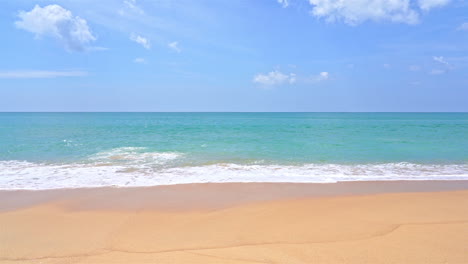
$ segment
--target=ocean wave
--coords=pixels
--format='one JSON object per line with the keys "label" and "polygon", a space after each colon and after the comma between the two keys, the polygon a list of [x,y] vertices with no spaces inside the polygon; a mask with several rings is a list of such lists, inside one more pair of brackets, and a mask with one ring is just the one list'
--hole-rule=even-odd
{"label": "ocean wave", "polygon": [[[419,180],[468,180],[468,164],[424,164],[402,163],[360,164],[353,165],[335,164],[272,165],[266,165],[222,163],[196,166],[158,167],[145,166],[141,161],[147,159],[162,163],[176,159],[182,155],[175,153],[161,153],[141,152],[145,149],[115,149],[115,150],[99,154],[89,159],[100,161],[92,163],[48,164],[23,161],[0,161],[0,189],[47,189],[93,187],[115,186],[122,187],[150,186],[192,183],[204,183],[211,182],[215,183],[230,182],[285,182],[308,183],[328,183],[346,181],[368,181]],[[117,155],[123,155],[123,159],[128,159],[131,163],[111,163],[106,160],[112,160]]]}
{"label": "ocean wave", "polygon": [[158,165],[167,163],[178,158],[182,156],[182,153],[170,152],[150,152],[147,148],[143,147],[123,147],[119,148],[116,148],[94,154],[88,157],[88,160],[97,163],[108,163],[113,164],[117,163],[121,164],[146,165],[144,164],[154,165]]}

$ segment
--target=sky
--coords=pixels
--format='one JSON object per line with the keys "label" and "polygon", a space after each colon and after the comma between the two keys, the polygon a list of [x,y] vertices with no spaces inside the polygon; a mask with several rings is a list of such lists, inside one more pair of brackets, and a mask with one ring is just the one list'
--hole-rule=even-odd
{"label": "sky", "polygon": [[0,4],[0,31],[3,39],[0,43],[0,111],[240,111],[355,112],[464,112],[468,111],[468,1],[461,0],[162,0],[2,0]]}

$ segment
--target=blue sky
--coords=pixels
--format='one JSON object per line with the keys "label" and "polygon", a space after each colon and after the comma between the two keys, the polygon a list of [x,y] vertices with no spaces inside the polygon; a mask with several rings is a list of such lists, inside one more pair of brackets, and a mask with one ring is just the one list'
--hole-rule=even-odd
{"label": "blue sky", "polygon": [[54,0],[5,0],[0,5],[0,31],[4,37],[0,44],[0,111],[468,111],[468,1],[458,0],[217,0]]}

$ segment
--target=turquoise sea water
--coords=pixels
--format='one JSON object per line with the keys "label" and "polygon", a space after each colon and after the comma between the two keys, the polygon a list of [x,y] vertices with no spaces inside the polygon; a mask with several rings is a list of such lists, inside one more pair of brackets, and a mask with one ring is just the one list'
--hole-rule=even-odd
{"label": "turquoise sea water", "polygon": [[37,189],[104,186],[140,186],[196,182],[256,181],[265,182],[321,182],[374,180],[468,179],[468,113],[0,113],[0,189]]}

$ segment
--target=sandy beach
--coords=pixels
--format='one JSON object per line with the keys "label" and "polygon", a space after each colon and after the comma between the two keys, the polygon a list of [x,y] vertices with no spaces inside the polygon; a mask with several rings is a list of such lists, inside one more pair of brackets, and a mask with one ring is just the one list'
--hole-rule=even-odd
{"label": "sandy beach", "polygon": [[0,0],[0,29],[3,40],[0,45],[0,264],[468,264],[468,0],[245,0],[241,1],[147,0]]}
{"label": "sandy beach", "polygon": [[166,186],[142,188],[103,188],[37,191],[0,191],[0,263],[7,263],[468,263],[468,181],[422,181],[417,182],[357,182],[329,184],[201,184]]}

